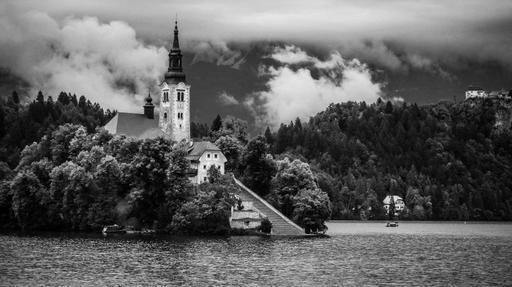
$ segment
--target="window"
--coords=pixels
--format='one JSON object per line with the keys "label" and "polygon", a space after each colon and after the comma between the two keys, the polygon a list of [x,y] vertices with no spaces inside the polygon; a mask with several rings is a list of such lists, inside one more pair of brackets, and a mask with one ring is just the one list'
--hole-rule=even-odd
{"label": "window", "polygon": [[218,170],[220,170],[221,166],[219,165],[217,166]]}
{"label": "window", "polygon": [[167,113],[164,113],[164,119],[167,119]]}
{"label": "window", "polygon": [[178,91],[177,94],[177,101],[180,102],[180,101],[183,102],[184,100],[184,91]]}
{"label": "window", "polygon": [[204,177],[203,180],[203,182],[206,182],[207,181],[207,177]]}
{"label": "window", "polygon": [[168,98],[168,93],[166,90],[164,93],[164,97],[163,102],[168,102],[169,101]]}
{"label": "window", "polygon": [[210,158],[210,154],[208,152],[207,157],[208,158]]}
{"label": "window", "polygon": [[214,158],[217,159],[218,158],[218,154],[214,154]]}
{"label": "window", "polygon": [[206,169],[206,165],[203,165],[203,169]]}

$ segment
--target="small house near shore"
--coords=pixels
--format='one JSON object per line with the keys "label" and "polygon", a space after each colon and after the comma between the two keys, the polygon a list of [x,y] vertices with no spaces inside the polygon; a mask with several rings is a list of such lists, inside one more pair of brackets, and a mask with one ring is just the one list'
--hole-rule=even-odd
{"label": "small house near shore", "polygon": [[383,203],[387,214],[389,214],[389,210],[390,208],[391,202],[393,202],[395,206],[395,213],[399,213],[403,211],[405,208],[405,204],[403,200],[400,196],[394,195],[389,195],[384,198]]}

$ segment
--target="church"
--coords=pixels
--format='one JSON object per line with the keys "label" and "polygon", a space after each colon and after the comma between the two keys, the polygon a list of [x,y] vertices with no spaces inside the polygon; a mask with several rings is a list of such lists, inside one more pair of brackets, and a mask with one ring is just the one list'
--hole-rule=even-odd
{"label": "church", "polygon": [[187,158],[190,162],[190,171],[189,178],[193,184],[199,184],[207,180],[207,172],[213,165],[224,175],[225,169],[226,157],[216,145],[207,141],[201,141],[195,142],[191,140],[190,131],[190,94],[191,85],[187,82],[182,63],[182,56],[179,44],[177,21],[176,20],[172,47],[169,52],[169,66],[159,87],[160,91],[160,99],[158,105],[158,113],[155,113],[155,105],[150,95],[146,97],[143,107],[143,113],[133,113],[119,112],[103,127],[112,134],[142,139],[153,138],[162,136],[176,142],[185,141],[189,145]]}

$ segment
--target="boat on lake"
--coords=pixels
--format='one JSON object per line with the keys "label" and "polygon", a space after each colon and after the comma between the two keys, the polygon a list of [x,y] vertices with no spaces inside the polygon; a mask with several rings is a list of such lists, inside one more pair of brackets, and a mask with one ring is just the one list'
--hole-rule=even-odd
{"label": "boat on lake", "polygon": [[398,227],[398,222],[396,221],[394,222],[387,222],[386,227]]}
{"label": "boat on lake", "polygon": [[112,225],[103,226],[105,227],[102,229],[102,233],[105,235],[114,234],[126,234],[126,232],[125,228],[116,224]]}

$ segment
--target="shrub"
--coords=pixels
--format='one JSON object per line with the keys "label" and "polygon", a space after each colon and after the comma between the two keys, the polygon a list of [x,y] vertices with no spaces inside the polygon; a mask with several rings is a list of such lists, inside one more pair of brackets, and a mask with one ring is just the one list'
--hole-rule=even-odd
{"label": "shrub", "polygon": [[272,227],[272,223],[268,218],[264,218],[266,219],[263,219],[259,228],[259,232],[260,231],[264,233],[270,234],[271,232]]}

